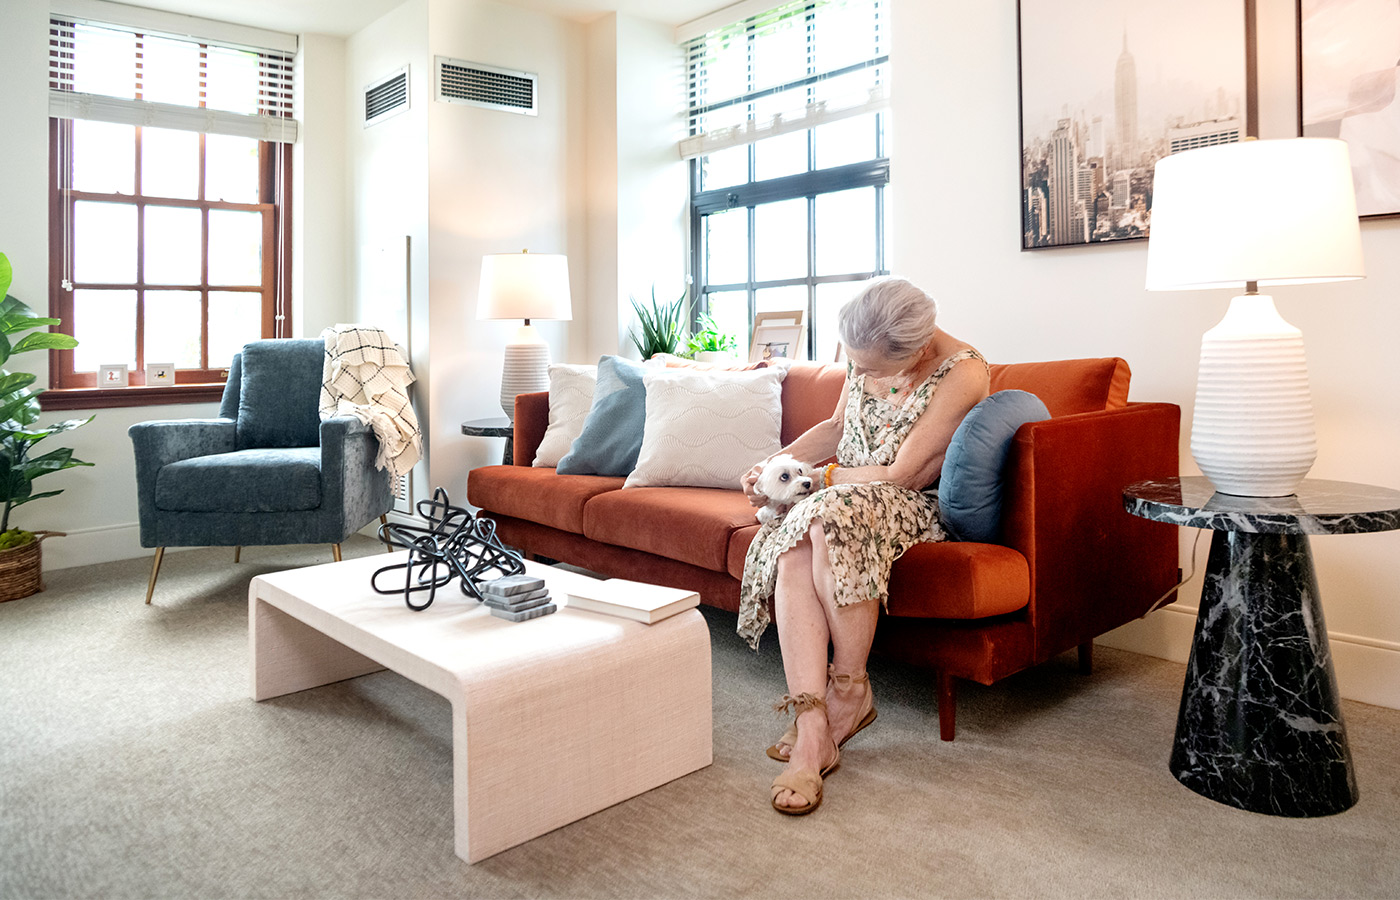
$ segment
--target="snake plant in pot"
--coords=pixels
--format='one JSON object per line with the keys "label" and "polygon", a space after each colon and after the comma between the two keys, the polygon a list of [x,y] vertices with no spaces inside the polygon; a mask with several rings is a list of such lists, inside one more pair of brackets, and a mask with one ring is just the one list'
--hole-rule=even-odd
{"label": "snake plant in pot", "polygon": [[0,340],[0,502],[4,502],[0,518],[0,601],[27,596],[41,589],[40,541],[61,532],[32,532],[10,527],[10,514],[14,508],[34,500],[59,494],[61,490],[33,492],[33,481],[40,476],[76,466],[93,465],[74,458],[70,448],[55,449],[41,455],[31,455],[35,444],[45,438],[84,425],[93,418],[73,419],[45,426],[36,423],[40,415],[39,392],[30,389],[37,375],[4,369],[13,355],[34,350],[71,349],[79,343],[70,335],[45,331],[32,332],[12,342],[12,335],[61,322],[57,319],[37,317],[32,309],[7,294],[12,280],[12,267],[6,255],[0,253]]}

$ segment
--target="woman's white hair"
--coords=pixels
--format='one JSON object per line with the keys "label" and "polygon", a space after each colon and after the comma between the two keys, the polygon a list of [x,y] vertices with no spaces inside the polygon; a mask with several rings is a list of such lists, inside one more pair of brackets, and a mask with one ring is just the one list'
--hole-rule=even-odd
{"label": "woman's white hair", "polygon": [[842,307],[839,314],[838,327],[841,340],[847,349],[878,352],[889,360],[905,360],[919,352],[936,332],[937,302],[924,291],[905,279],[897,278],[884,278],[873,282]]}

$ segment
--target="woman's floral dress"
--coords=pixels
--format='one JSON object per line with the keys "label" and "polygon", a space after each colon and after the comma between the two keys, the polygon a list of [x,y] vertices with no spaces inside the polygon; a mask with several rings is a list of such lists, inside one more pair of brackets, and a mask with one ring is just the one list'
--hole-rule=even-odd
{"label": "woman's floral dress", "polygon": [[[888,576],[893,562],[915,543],[943,541],[947,537],[939,521],[936,489],[913,491],[889,482],[832,485],[800,501],[785,517],[762,526],[747,551],[741,590],[738,632],[755,650],[770,621],[768,602],[774,591],[778,558],[806,536],[814,520],[821,522],[835,580],[835,601],[838,607],[873,599],[886,603]],[[836,458],[842,466],[891,465],[908,433],[927,407],[942,378],[958,363],[969,358],[987,364],[977,351],[969,349],[951,355],[901,405],[865,392],[865,375],[855,376],[849,362],[844,389],[847,400],[842,434]]]}

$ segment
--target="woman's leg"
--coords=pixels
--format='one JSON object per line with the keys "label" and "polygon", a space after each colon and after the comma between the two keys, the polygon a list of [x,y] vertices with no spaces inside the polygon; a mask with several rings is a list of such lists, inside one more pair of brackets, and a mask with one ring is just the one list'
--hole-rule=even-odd
{"label": "woman's leg", "polygon": [[[814,521],[805,540],[800,546],[807,548],[810,555],[811,581],[823,610],[832,647],[832,666],[835,674],[859,676],[864,674],[879,616],[879,602],[874,600],[838,606],[835,597],[835,578],[831,568],[827,544],[820,521]],[[868,683],[845,690],[827,692],[828,717],[831,738],[838,743],[850,733],[872,705]]]}
{"label": "woman's leg", "polygon": [[[805,692],[825,699],[827,675],[827,650],[830,638],[827,616],[812,579],[812,553],[810,543],[804,540],[782,555],[778,560],[775,593],[775,614],[789,694],[794,697]],[[835,745],[831,740],[826,711],[812,708],[797,716],[798,738],[789,755],[789,767],[795,770],[821,770],[835,757]],[[816,798],[795,796],[791,791],[778,795],[775,802],[783,806],[803,806]]]}

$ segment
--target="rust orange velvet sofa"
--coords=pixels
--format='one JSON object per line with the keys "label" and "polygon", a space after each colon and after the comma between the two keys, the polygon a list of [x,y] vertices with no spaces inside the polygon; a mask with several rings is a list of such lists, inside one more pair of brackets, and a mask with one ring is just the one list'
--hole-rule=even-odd
{"label": "rust orange velvet sofa", "polygon": [[[1040,396],[1052,418],[1022,426],[1013,439],[1003,500],[1003,543],[946,542],[916,545],[893,565],[888,608],[877,629],[876,652],[933,671],[943,740],[954,736],[955,678],[988,684],[1078,647],[1081,670],[1088,672],[1094,638],[1145,613],[1178,580],[1176,530],[1130,516],[1122,507],[1121,488],[1132,481],[1178,475],[1179,408],[1173,404],[1128,402],[1129,367],[1119,358],[992,365],[992,390],[1021,389]],[[577,565],[605,575],[693,589],[706,604],[736,612],[745,553],[759,526],[741,491],[685,487],[622,488],[624,478],[557,474],[554,469],[530,466],[548,423],[548,393],[532,393],[517,397],[513,465],[476,468],[468,476],[468,500],[497,522],[500,538],[523,552]],[[784,444],[832,413],[840,394],[844,365],[793,364],[782,386]]]}

